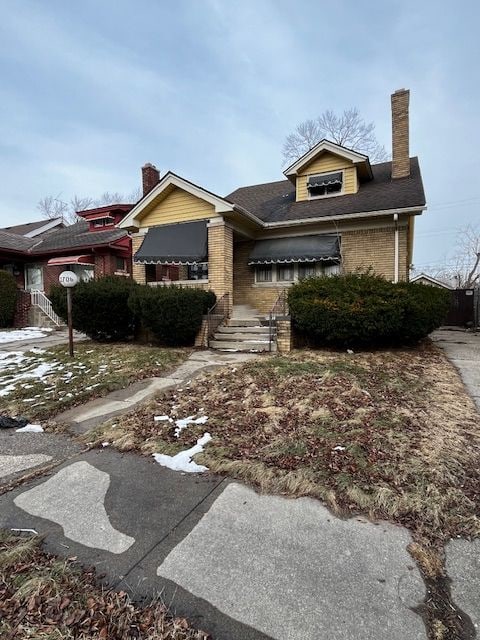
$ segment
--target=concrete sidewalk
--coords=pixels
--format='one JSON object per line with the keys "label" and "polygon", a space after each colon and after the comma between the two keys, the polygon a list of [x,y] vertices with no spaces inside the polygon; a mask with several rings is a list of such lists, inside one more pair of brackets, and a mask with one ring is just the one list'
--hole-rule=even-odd
{"label": "concrete sidewalk", "polygon": [[[0,343],[0,351],[12,351],[25,352],[35,347],[45,349],[56,346],[64,345],[68,345],[68,332],[66,328],[64,328],[57,330],[48,332],[44,337],[40,337],[23,340],[18,340],[11,342]],[[74,342],[80,342],[88,340],[89,338],[80,332],[74,331]],[[38,331],[42,331],[40,327]]]}
{"label": "concrete sidewalk", "polygon": [[480,411],[480,332],[474,333],[465,331],[451,330],[439,330],[434,332],[431,336],[433,342],[443,349],[449,358],[458,369],[464,383]]}
{"label": "concrete sidewalk", "polygon": [[[279,640],[352,640],[426,640],[425,626],[417,610],[426,593],[419,573],[406,548],[412,538],[405,529],[381,522],[374,524],[361,517],[345,520],[334,517],[318,500],[262,496],[242,485],[211,475],[180,474],[164,468],[147,458],[108,449],[79,452],[47,473],[0,496],[0,528],[33,529],[45,538],[45,549],[61,556],[77,556],[81,563],[95,566],[107,584],[130,592],[135,598],[148,598],[160,594],[177,615],[187,617],[192,624],[210,632],[215,640],[262,640],[268,638]],[[31,434],[16,434],[16,455],[32,450]],[[8,482],[8,465],[3,480]]]}

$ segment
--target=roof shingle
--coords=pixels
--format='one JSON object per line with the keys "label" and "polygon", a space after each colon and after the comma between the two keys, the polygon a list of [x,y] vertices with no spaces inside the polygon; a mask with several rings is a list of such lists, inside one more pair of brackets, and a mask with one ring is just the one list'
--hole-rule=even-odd
{"label": "roof shingle", "polygon": [[394,209],[423,207],[426,203],[418,160],[415,156],[411,161],[411,174],[408,178],[391,179],[391,162],[372,165],[373,179],[361,184],[359,190],[356,194],[297,202],[295,198],[295,187],[289,180],[285,180],[240,188],[228,195],[226,199],[254,214],[265,223],[284,222],[315,218]]}

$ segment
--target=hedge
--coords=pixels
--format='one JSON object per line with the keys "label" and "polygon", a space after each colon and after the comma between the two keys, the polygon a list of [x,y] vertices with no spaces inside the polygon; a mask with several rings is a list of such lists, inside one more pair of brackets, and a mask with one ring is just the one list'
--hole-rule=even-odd
{"label": "hedge", "polygon": [[16,306],[17,292],[17,288],[15,279],[12,274],[4,270],[0,270],[0,327],[11,327],[13,324]]}
{"label": "hedge", "polygon": [[[134,315],[128,303],[131,292],[137,285],[129,278],[108,276],[100,279],[85,282],[81,281],[72,289],[72,322],[75,329],[84,333],[91,338],[98,341],[106,341],[125,340],[132,337],[135,331],[135,320]],[[65,322],[67,317],[66,306],[66,291],[62,286],[56,285],[51,289],[50,296],[54,310]]]}
{"label": "hedge", "polygon": [[410,344],[418,341],[440,326],[445,318],[449,307],[450,293],[442,289],[415,283],[392,283],[379,276],[369,273],[309,278],[293,285],[289,292],[288,301],[294,329],[310,343],[337,346],[365,346]]}
{"label": "hedge", "polygon": [[[149,330],[160,343],[171,346],[192,345],[202,322],[202,316],[214,305],[216,298],[214,292],[175,286],[152,287],[135,283],[130,279],[110,276],[101,279],[78,283],[72,290],[72,318],[74,328],[84,333],[94,340],[103,341],[126,340],[134,337],[140,328]],[[55,312],[66,321],[66,293],[64,288],[58,285],[52,288],[50,296]]]}
{"label": "hedge", "polygon": [[130,298],[130,306],[134,313],[138,323],[145,329],[150,330],[160,343],[170,346],[181,346],[192,345],[201,325],[203,316],[215,302],[216,298],[214,292],[191,288],[186,288],[173,285],[157,287],[142,286],[137,288]]}

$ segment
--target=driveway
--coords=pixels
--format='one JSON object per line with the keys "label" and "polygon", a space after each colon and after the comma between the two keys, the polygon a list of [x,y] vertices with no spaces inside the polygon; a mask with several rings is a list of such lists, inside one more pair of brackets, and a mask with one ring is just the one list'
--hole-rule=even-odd
{"label": "driveway", "polygon": [[473,398],[480,411],[480,332],[472,333],[472,332],[453,330],[439,330],[433,333],[431,337],[434,343],[443,349],[449,358],[458,369],[463,380],[470,394]]}

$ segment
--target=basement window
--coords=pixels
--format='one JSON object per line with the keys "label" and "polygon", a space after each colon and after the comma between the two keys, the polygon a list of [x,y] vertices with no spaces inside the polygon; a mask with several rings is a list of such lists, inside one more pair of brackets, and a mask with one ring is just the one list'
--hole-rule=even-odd
{"label": "basement window", "polygon": [[310,198],[315,198],[338,194],[342,192],[343,188],[343,171],[339,172],[309,176],[308,179],[307,186]]}

